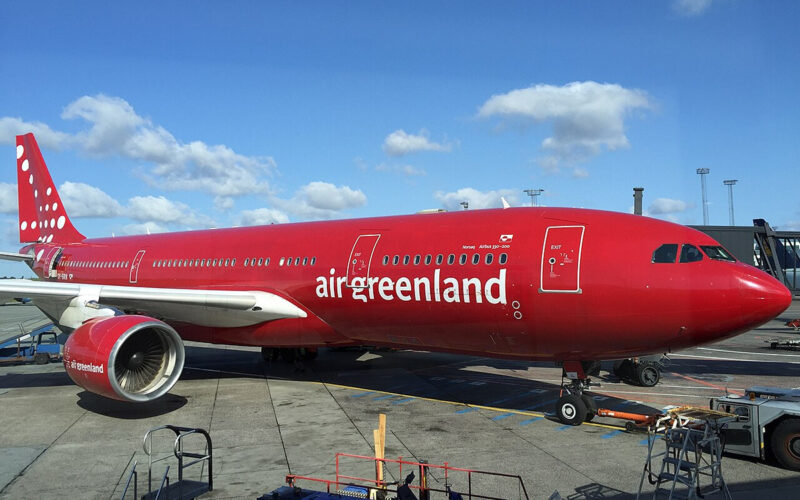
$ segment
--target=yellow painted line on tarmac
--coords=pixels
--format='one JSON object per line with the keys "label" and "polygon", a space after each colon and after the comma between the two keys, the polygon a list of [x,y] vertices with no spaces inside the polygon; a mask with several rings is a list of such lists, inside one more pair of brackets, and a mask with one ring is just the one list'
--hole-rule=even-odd
{"label": "yellow painted line on tarmac", "polygon": [[[443,403],[455,406],[470,407],[494,412],[511,413],[524,416],[545,417],[544,413],[487,406],[481,405],[467,404],[459,402],[440,399],[430,398],[377,390],[373,390],[374,393],[396,396],[409,397],[420,400],[438,403]],[[332,383],[312,381],[311,383],[345,389],[360,391],[368,391],[363,388]],[[583,425],[616,430],[625,429],[624,426],[617,426],[592,422],[584,422]]]}

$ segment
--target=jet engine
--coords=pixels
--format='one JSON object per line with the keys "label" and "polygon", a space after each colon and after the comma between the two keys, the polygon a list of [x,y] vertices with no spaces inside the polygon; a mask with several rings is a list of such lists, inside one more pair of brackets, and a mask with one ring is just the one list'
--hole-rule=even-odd
{"label": "jet engine", "polygon": [[124,401],[143,402],[154,400],[168,392],[179,379],[184,363],[184,347],[181,339],[175,330],[165,323],[150,317],[137,315],[118,316],[92,319],[80,326],[70,335],[65,344],[63,360],[67,373],[76,384],[89,391],[107,397]]}

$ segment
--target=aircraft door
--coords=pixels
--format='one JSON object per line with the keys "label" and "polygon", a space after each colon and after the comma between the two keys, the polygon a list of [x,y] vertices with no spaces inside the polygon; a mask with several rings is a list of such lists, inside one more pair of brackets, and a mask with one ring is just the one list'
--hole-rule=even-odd
{"label": "aircraft door", "polygon": [[56,247],[49,250],[43,260],[42,266],[43,272],[43,276],[46,278],[57,278],[57,271],[55,268],[63,248]]}
{"label": "aircraft door", "polygon": [[580,284],[580,271],[581,253],[585,226],[549,226],[546,231],[542,255],[540,275],[540,293],[581,293]]}
{"label": "aircraft door", "polygon": [[353,288],[364,288],[368,286],[368,282],[370,271],[371,259],[381,234],[367,234],[358,236],[348,260],[347,271],[347,286]]}
{"label": "aircraft door", "polygon": [[141,262],[145,253],[145,250],[139,250],[131,265],[129,279],[129,283],[136,284],[138,280],[138,273]]}

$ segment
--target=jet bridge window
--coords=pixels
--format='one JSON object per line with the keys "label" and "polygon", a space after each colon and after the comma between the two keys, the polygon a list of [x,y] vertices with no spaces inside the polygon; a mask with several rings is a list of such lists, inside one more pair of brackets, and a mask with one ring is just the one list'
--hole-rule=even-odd
{"label": "jet bridge window", "polygon": [[736,260],[727,250],[720,246],[701,246],[701,248],[706,255],[710,258],[715,260],[719,260],[735,262]]}
{"label": "jet bridge window", "polygon": [[663,244],[655,250],[652,257],[652,263],[675,263],[677,255],[678,248],[678,244]]}
{"label": "jet bridge window", "polygon": [[686,263],[699,261],[703,259],[702,254],[698,248],[693,245],[687,244],[683,244],[680,257],[680,263]]}

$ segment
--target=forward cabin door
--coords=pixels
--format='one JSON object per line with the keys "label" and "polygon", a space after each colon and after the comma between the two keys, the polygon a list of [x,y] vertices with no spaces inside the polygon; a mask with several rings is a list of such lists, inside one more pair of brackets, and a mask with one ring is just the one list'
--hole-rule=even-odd
{"label": "forward cabin door", "polygon": [[546,229],[543,248],[540,277],[540,293],[581,293],[580,282],[580,270],[582,246],[585,226],[551,226]]}
{"label": "forward cabin door", "polygon": [[347,286],[353,288],[363,288],[367,287],[370,274],[370,266],[374,251],[381,234],[366,234],[364,235],[359,235],[354,244],[348,260],[347,273]]}

